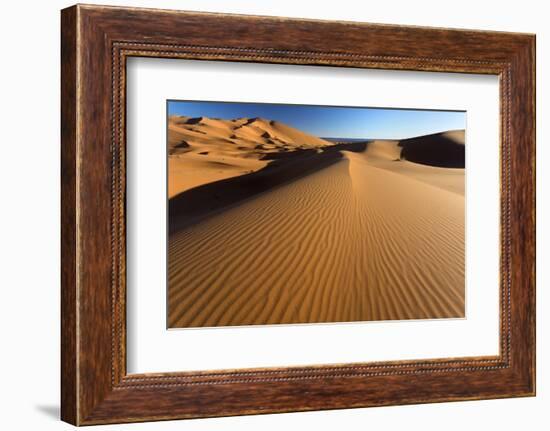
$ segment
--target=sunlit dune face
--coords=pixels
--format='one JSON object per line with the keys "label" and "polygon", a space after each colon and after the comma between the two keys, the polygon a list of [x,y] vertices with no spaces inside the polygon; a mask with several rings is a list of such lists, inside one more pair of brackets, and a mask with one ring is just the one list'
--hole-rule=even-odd
{"label": "sunlit dune face", "polygon": [[169,209],[168,272],[168,322],[170,327],[197,327],[390,320],[464,317],[465,292],[464,227],[464,130],[455,130],[404,139],[376,139],[345,141],[321,138],[278,121],[259,117],[239,117],[228,119],[176,115],[168,118],[168,187]]}

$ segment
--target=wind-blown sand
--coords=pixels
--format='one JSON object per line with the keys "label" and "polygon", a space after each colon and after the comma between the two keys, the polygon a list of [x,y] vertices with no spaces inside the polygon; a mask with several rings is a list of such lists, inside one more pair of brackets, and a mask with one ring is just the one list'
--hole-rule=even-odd
{"label": "wind-blown sand", "polygon": [[[171,117],[169,124],[170,201],[169,206],[168,318],[170,327],[189,327],[464,317],[464,131],[456,131],[401,141],[379,141],[336,145],[276,122],[260,119],[220,120]],[[441,144],[445,148],[437,148],[430,160],[428,147]]]}

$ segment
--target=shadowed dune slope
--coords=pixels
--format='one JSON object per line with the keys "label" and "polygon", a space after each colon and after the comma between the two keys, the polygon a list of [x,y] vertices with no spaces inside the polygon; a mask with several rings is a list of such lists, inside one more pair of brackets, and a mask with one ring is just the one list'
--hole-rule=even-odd
{"label": "shadowed dune slope", "polygon": [[[193,199],[207,202],[197,216],[209,215],[193,223],[186,220],[170,231],[168,257],[169,290],[168,317],[170,327],[190,327],[383,320],[464,317],[464,170],[428,166],[402,160],[402,151],[428,144],[400,141],[378,141],[360,146],[327,148],[322,140],[292,146],[296,158],[273,160],[267,165],[243,176],[203,185],[207,194],[198,193]],[[237,126],[195,119],[190,122],[215,129],[232,128],[232,134],[253,124],[250,120],[235,121]],[[276,126],[262,119],[262,132],[252,128],[247,139],[273,139]],[[225,198],[234,181],[256,189],[241,196]],[[170,218],[175,219],[193,206],[180,200],[177,211],[171,200]],[[279,126],[279,136],[290,137],[291,132]],[[213,206],[208,204],[216,194],[223,198]],[[203,141],[190,141],[190,147],[199,147]],[[189,151],[187,146],[175,151]],[[244,153],[255,154],[253,148]]]}
{"label": "shadowed dune slope", "polygon": [[364,142],[348,144],[337,144],[326,148],[321,152],[311,149],[292,152],[293,156],[272,160],[262,169],[239,176],[212,182],[201,185],[172,197],[169,201],[169,233],[173,232],[198,222],[244,200],[250,199],[254,196],[324,168],[336,162],[344,156],[343,151],[363,151],[368,145]]}
{"label": "shadowed dune slope", "polygon": [[402,149],[401,158],[411,162],[434,166],[452,168],[465,168],[465,135],[464,130],[452,131],[423,136],[402,140],[398,143]]}

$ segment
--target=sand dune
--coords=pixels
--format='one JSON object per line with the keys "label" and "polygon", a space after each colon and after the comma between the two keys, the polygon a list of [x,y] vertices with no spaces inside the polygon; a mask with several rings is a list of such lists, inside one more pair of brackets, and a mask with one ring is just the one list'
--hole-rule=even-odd
{"label": "sand dune", "polygon": [[200,185],[257,171],[266,166],[268,161],[285,155],[306,150],[316,150],[332,144],[278,122],[260,118],[228,120],[222,120],[203,117],[194,118],[178,116],[169,117],[168,131],[169,175],[168,193],[170,198],[185,191]]}
{"label": "sand dune", "polygon": [[[406,160],[403,153],[402,141],[377,140],[368,143],[367,151],[365,153],[371,165],[407,176],[409,178],[424,182],[433,186],[464,195],[465,187],[465,177],[464,168],[443,168],[436,165],[437,159],[433,161],[424,159],[432,163],[422,164],[416,163]],[[448,158],[451,164],[454,160],[455,154],[451,151]],[[439,159],[446,160],[440,151],[438,154]]]}
{"label": "sand dune", "polygon": [[[170,159],[178,156],[183,167],[193,165],[203,151],[208,162],[223,157],[226,165],[217,176],[207,171],[194,187],[178,183],[170,200],[169,272],[169,327],[186,327],[464,317],[464,169],[434,166],[446,157],[455,161],[454,147],[436,151],[432,163],[414,163],[404,158],[418,156],[411,148],[427,159],[422,140],[388,141],[335,145],[278,123],[260,119],[217,120],[175,117],[170,119],[169,140]],[[248,160],[258,164],[241,170],[240,160]],[[445,146],[450,137],[440,134]],[[435,137],[426,138],[433,146]]]}
{"label": "sand dune", "polygon": [[440,133],[407,139],[400,141],[399,145],[402,149],[401,157],[409,161],[434,166],[452,168],[465,168],[465,153],[464,149],[465,139],[464,129]]}

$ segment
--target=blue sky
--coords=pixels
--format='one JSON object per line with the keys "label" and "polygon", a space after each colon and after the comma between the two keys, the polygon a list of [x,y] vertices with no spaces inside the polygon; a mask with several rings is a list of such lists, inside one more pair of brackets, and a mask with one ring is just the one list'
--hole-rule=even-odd
{"label": "blue sky", "polygon": [[319,137],[356,138],[399,139],[450,130],[466,128],[466,113],[462,111],[447,111],[400,109],[366,108],[281,104],[185,101],[168,101],[168,115],[202,116],[226,119],[260,117],[281,122]]}

